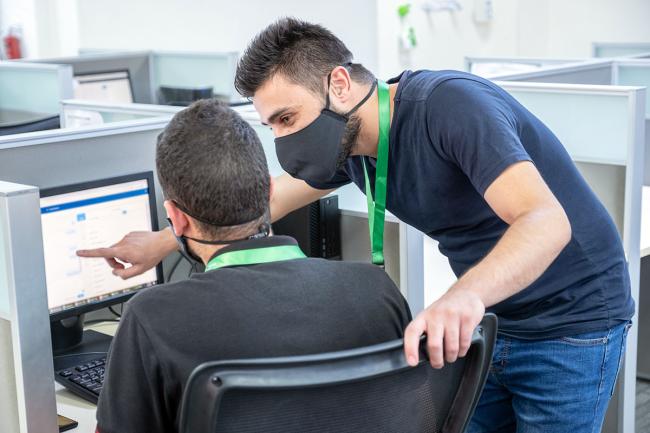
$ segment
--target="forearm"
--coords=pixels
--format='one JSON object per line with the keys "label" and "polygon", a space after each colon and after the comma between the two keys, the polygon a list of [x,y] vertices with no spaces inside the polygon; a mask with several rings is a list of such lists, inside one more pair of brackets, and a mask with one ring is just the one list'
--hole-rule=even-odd
{"label": "forearm", "polygon": [[292,178],[289,174],[284,174],[275,178],[273,184],[273,191],[271,195],[270,203],[271,221],[275,222],[294,210],[302,207],[332,192],[334,190],[321,190],[313,188],[303,181]]}
{"label": "forearm", "polygon": [[175,251],[178,251],[179,247],[177,242],[172,232],[171,227],[166,227],[158,232],[160,238],[159,242],[160,250],[163,251],[165,256],[167,256]]}
{"label": "forearm", "polygon": [[514,221],[490,253],[458,280],[451,290],[469,289],[479,295],[485,306],[488,307],[512,296],[532,284],[547,269],[568,243],[571,237],[571,228],[565,213],[560,207],[545,209],[539,209],[523,215]]}

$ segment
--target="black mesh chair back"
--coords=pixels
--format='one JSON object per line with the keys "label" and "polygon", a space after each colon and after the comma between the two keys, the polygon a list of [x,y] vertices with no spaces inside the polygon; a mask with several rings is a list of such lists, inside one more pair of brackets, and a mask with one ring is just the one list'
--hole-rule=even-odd
{"label": "black mesh chair back", "polygon": [[403,356],[403,341],[399,340],[354,350],[307,356],[211,362],[198,366],[190,377],[183,398],[180,422],[181,433],[390,433],[460,433],[464,431],[475,408],[487,377],[497,332],[497,317],[488,313],[474,332],[472,344],[467,356],[438,370],[431,368],[426,357],[424,338],[420,346],[421,361],[417,367],[409,367]]}

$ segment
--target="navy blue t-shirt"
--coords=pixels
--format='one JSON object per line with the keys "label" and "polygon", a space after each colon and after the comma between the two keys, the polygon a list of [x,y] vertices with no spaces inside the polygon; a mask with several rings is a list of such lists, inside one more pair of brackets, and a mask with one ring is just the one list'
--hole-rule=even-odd
{"label": "navy blue t-shirt", "polygon": [[[572,240],[543,275],[535,282],[517,294],[488,309],[499,316],[500,333],[520,338],[537,339],[571,335],[612,327],[631,318],[634,310],[628,271],[620,238],[612,219],[580,174],[560,141],[544,124],[501,88],[487,80],[462,71],[407,71],[389,82],[399,82],[394,101],[394,112],[390,135],[387,196],[387,208],[402,221],[420,230],[439,242],[440,251],[447,257],[455,274],[460,276],[489,253],[509,226],[494,213],[483,197],[487,188],[508,166],[521,161],[532,161],[566,212],[572,227]],[[309,184],[320,189],[336,188],[352,181],[364,192],[365,186],[361,156],[349,157],[342,170],[327,184]],[[374,159],[366,157],[371,184],[374,185]]]}

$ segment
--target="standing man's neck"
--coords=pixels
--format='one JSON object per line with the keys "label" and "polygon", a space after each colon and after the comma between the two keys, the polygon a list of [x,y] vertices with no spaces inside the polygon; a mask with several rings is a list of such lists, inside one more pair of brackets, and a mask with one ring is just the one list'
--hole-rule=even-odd
{"label": "standing man's neck", "polygon": [[[378,131],[379,127],[378,112],[378,102],[377,89],[371,97],[358,111],[357,114],[361,120],[361,128],[356,145],[352,152],[352,155],[358,155],[369,156],[375,158],[377,157],[378,142],[379,136]],[[390,115],[392,124],[394,109],[394,99],[399,83],[389,84],[390,100]]]}

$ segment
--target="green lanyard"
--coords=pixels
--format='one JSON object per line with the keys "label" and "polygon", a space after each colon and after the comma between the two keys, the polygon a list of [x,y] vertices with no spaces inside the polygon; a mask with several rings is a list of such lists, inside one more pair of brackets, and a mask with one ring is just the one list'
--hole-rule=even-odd
{"label": "green lanyard", "polygon": [[257,264],[290,260],[304,258],[306,257],[297,245],[285,245],[283,246],[277,246],[227,252],[219,255],[210,260],[206,266],[206,272],[225,267]]}
{"label": "green lanyard", "polygon": [[383,245],[387,180],[389,148],[390,114],[390,94],[388,84],[382,81],[378,81],[379,132],[378,149],[375,177],[374,201],[368,173],[366,167],[365,158],[362,158],[365,178],[365,188],[367,199],[370,239],[372,254],[372,263],[380,266],[384,265]]}

